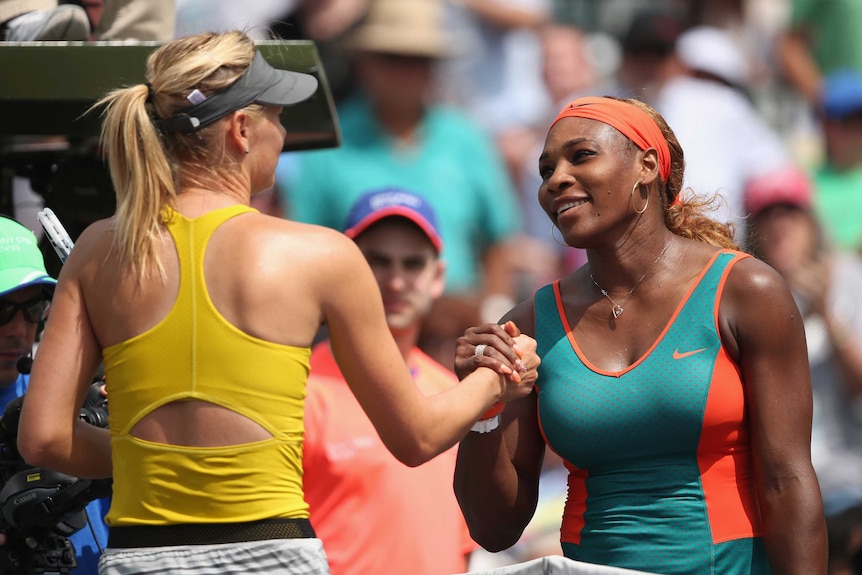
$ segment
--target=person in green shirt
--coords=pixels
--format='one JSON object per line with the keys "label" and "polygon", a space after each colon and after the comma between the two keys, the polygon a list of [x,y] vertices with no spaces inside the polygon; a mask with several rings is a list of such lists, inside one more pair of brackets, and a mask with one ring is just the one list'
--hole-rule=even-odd
{"label": "person in green shirt", "polygon": [[862,72],[852,69],[842,69],[828,75],[825,79],[821,115],[825,149],[825,161],[812,173],[816,188],[815,209],[830,241],[838,247],[856,251],[862,249],[862,162]]}

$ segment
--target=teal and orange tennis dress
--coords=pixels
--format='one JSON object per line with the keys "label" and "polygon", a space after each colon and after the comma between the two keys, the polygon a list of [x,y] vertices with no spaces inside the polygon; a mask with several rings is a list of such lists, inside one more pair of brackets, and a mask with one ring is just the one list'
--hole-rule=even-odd
{"label": "teal and orange tennis dress", "polygon": [[538,350],[542,360],[538,385],[538,411],[541,430],[549,446],[563,458],[569,471],[568,492],[560,534],[564,556],[579,561],[666,574],[729,575],[770,573],[756,498],[744,391],[738,367],[728,356],[718,333],[718,304],[730,266],[746,255],[732,251],[720,251],[710,261],[656,342],[637,362],[620,372],[607,372],[592,365],[580,351],[560,305],[559,282],[540,288],[535,297]]}

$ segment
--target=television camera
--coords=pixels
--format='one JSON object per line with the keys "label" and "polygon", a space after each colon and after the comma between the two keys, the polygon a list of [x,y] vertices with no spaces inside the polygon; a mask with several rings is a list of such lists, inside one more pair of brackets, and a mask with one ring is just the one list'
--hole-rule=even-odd
{"label": "television camera", "polygon": [[[94,480],[77,478],[60,473],[32,467],[24,462],[17,449],[18,422],[26,394],[11,401],[6,407],[0,419],[0,533],[5,534],[6,542],[0,548],[0,575],[26,575],[48,573],[68,573],[77,566],[76,551],[68,537],[87,525],[86,507],[88,503],[111,494],[111,479]],[[99,390],[105,382],[100,378],[92,383],[79,414],[80,418],[93,426],[108,428],[107,400]]]}

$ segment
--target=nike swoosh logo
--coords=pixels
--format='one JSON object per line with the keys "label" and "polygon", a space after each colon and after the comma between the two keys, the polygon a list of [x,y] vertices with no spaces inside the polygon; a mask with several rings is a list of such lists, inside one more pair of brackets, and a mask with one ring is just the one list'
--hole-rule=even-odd
{"label": "nike swoosh logo", "polygon": [[673,358],[676,360],[682,359],[702,352],[708,348],[703,348],[695,350],[684,352],[680,352],[677,347],[673,354]]}

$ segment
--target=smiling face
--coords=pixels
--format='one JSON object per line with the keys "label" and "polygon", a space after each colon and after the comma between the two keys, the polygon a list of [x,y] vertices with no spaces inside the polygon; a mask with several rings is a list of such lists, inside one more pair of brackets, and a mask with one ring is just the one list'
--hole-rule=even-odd
{"label": "smiling face", "polygon": [[[540,204],[560,231],[568,244],[577,247],[588,247],[602,235],[630,226],[636,216],[631,205],[632,188],[639,179],[644,180],[641,158],[643,154],[626,138],[612,127],[598,121],[582,118],[564,118],[555,124],[548,134],[544,148],[539,160],[539,171],[542,181],[538,194]],[[635,202],[640,206],[643,201],[636,192]]]}

